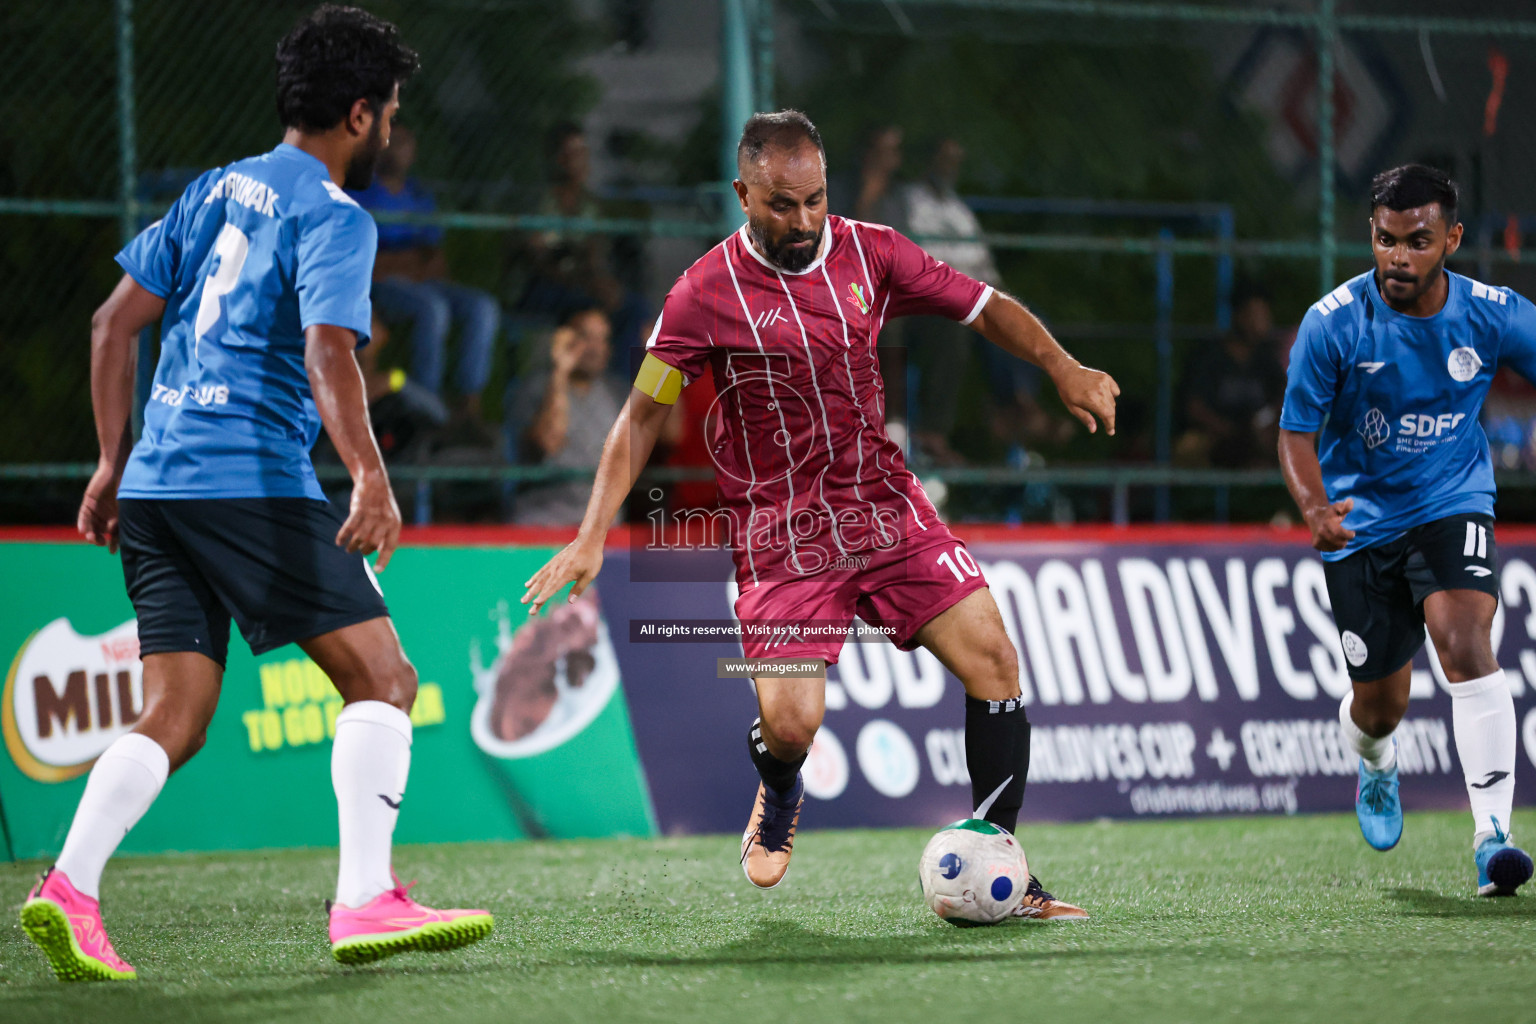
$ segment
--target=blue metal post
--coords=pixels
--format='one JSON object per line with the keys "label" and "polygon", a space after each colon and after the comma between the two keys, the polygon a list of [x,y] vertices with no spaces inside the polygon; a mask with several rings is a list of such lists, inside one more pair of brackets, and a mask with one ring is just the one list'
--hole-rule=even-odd
{"label": "blue metal post", "polygon": [[1224,207],[1216,216],[1217,236],[1223,250],[1217,259],[1216,278],[1216,328],[1224,333],[1231,328],[1232,308],[1232,296],[1234,281],[1234,262],[1230,247],[1235,238],[1235,217],[1231,207]]}
{"label": "blue metal post", "polygon": [[759,111],[775,110],[775,65],[774,0],[754,0],[752,45],[755,62],[755,109]]}
{"label": "blue metal post", "polygon": [[[137,195],[135,89],[133,57],[133,0],[115,0],[117,75],[117,103],[119,146],[119,170],[120,230],[125,244],[137,234],[140,226]],[[152,327],[140,332],[137,344],[137,359],[131,429],[136,439],[142,432],[143,411],[152,387],[157,329]]]}
{"label": "blue metal post", "polygon": [[1335,167],[1334,110],[1335,48],[1338,37],[1335,0],[1319,0],[1316,34],[1318,53],[1318,152],[1319,174],[1319,294],[1325,294],[1335,286],[1334,266],[1336,254],[1335,221]]}
{"label": "blue metal post", "polygon": [[433,486],[429,479],[423,478],[417,480],[415,490],[415,498],[413,512],[413,519],[414,525],[421,526],[430,525],[432,520]]}
{"label": "blue metal post", "polygon": [[136,193],[136,144],[133,63],[133,0],[117,0],[115,7],[117,26],[117,92],[120,154],[119,167],[119,194],[122,207],[120,217],[124,244],[136,235],[139,228]]}
{"label": "blue metal post", "polygon": [[722,230],[733,231],[743,222],[739,205],[730,183],[736,178],[736,148],[743,125],[753,112],[753,69],[746,4],[749,0],[721,0],[721,138],[719,156],[723,203],[722,212]]}
{"label": "blue metal post", "polygon": [[[1173,241],[1172,230],[1164,226],[1158,233],[1160,247],[1156,257],[1156,307],[1155,340],[1157,364],[1157,398],[1155,432],[1155,456],[1158,464],[1165,466],[1171,463],[1173,408],[1173,318],[1174,264],[1172,251],[1167,245]],[[1160,522],[1166,522],[1171,516],[1170,490],[1167,484],[1160,484],[1155,491],[1155,519]]]}

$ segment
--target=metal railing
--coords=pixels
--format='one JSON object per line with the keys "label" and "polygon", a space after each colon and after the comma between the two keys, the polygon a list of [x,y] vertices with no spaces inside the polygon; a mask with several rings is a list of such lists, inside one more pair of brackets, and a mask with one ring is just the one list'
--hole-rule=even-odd
{"label": "metal railing", "polygon": [[[1125,255],[1153,260],[1159,282],[1153,340],[1160,353],[1157,466],[1050,467],[1042,470],[936,469],[923,475],[965,486],[1078,486],[1230,489],[1236,486],[1273,486],[1279,482],[1275,472],[1235,473],[1183,470],[1168,466],[1173,262],[1184,257],[1214,258],[1228,266],[1224,288],[1230,286],[1230,262],[1241,257],[1316,262],[1319,294],[1334,288],[1339,258],[1360,259],[1370,252],[1365,244],[1340,243],[1337,236],[1335,105],[1336,53],[1346,33],[1478,37],[1493,41],[1536,40],[1536,20],[1340,13],[1337,0],[1319,0],[1309,9],[1099,0],[778,0],[721,0],[720,182],[718,216],[699,220],[549,217],[522,213],[451,210],[411,219],[462,232],[558,231],[579,234],[710,239],[739,216],[725,186],[734,169],[734,135],[748,112],[773,107],[775,86],[774,15],[792,7],[812,18],[849,9],[860,13],[845,26],[852,32],[911,33],[913,14],[941,8],[1003,19],[1017,15],[1170,24],[1233,24],[1296,29],[1307,33],[1316,55],[1317,217],[1311,238],[1240,238],[1223,204],[1126,204],[1123,208],[1100,200],[989,200],[976,204],[983,211],[1012,209],[1060,216],[1096,209],[1129,218],[1143,212],[1154,227],[1145,234],[992,231],[983,240],[996,251]],[[118,147],[113,198],[46,198],[0,195],[0,217],[112,218],[124,239],[131,237],[153,213],[140,193],[138,80],[135,73],[136,0],[100,0],[115,25],[115,134]],[[545,467],[457,467],[397,466],[392,470],[402,482],[533,481],[553,478]],[[0,464],[0,481],[78,480],[89,474],[88,463]],[[1481,264],[1536,260],[1536,250],[1498,247],[1487,230],[1472,239]],[[1170,221],[1193,214],[1209,217],[1209,237],[1179,237],[1167,228]],[[1503,474],[1501,486],[1524,489],[1534,486],[1528,474]],[[1218,299],[1213,324],[1225,328],[1225,305]],[[1167,513],[1166,495],[1160,499],[1160,515]]]}

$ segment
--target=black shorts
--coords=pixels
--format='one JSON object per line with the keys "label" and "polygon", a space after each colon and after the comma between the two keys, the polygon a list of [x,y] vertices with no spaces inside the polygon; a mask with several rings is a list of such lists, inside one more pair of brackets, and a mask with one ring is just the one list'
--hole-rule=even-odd
{"label": "black shorts", "polygon": [[388,614],[381,590],[362,554],[349,554],[334,543],[344,519],[329,502],[304,498],[177,499],[124,499],[119,500],[120,549],[128,592],[136,611],[141,654],[197,651],[225,665],[231,617],[255,654]]}
{"label": "black shorts", "polygon": [[1425,623],[1421,604],[1431,593],[1462,588],[1499,596],[1499,580],[1493,517],[1466,512],[1414,527],[1397,539],[1324,564],[1327,587],[1351,680],[1370,681],[1386,677],[1409,662],[1425,641]]}

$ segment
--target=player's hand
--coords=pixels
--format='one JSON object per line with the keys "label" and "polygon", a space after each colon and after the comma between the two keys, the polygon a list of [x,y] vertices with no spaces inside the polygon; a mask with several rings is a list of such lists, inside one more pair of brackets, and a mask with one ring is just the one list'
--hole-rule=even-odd
{"label": "player's hand", "polygon": [[1317,508],[1306,513],[1305,518],[1313,533],[1312,541],[1313,547],[1319,551],[1328,552],[1342,550],[1355,536],[1355,532],[1343,526],[1344,519],[1353,507],[1352,497],[1345,500]]}
{"label": "player's hand", "polygon": [[1075,363],[1054,379],[1059,394],[1068,411],[1086,426],[1090,433],[1097,432],[1097,420],[1102,420],[1109,436],[1115,435],[1115,399],[1120,393],[1120,388],[1113,378],[1106,373]]}
{"label": "player's hand", "polygon": [[375,566],[376,571],[384,571],[398,543],[402,523],[399,509],[386,475],[382,472],[364,473],[354,484],[348,517],[336,536],[336,544],[350,553],[378,554]]}
{"label": "player's hand", "polygon": [[551,359],[555,373],[568,376],[574,371],[582,355],[582,338],[574,328],[569,326],[563,326],[555,330],[551,340]]}
{"label": "player's hand", "polygon": [[595,542],[588,542],[579,537],[560,551],[524,583],[526,590],[520,602],[530,605],[530,615],[537,615],[545,603],[568,583],[574,583],[567,600],[572,603],[583,593],[599,573],[603,560],[603,538],[599,537]]}
{"label": "player's hand", "polygon": [[120,476],[116,466],[100,463],[94,472],[85,491],[77,518],[77,529],[86,540],[95,545],[108,547],[110,553],[116,554],[119,542],[118,531],[118,511],[117,492]]}

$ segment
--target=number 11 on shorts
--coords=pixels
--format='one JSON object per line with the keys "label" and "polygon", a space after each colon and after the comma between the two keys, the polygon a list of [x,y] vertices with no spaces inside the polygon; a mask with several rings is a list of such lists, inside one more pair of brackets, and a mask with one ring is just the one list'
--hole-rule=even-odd
{"label": "number 11 on shorts", "polygon": [[959,582],[963,582],[966,576],[974,578],[980,576],[980,568],[963,545],[956,545],[953,551],[953,558],[949,551],[942,552],[937,558],[937,563],[948,568]]}
{"label": "number 11 on shorts", "polygon": [[1463,553],[1464,557],[1486,558],[1487,550],[1487,532],[1485,526],[1469,521],[1466,525],[1466,535]]}

